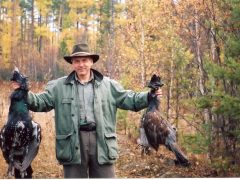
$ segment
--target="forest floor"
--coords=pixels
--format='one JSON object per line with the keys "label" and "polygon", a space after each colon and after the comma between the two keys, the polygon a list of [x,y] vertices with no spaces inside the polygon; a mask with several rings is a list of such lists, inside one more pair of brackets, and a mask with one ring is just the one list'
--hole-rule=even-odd
{"label": "forest floor", "polygon": [[120,156],[116,164],[116,171],[117,177],[126,178],[182,178],[189,177],[193,178],[200,177],[216,177],[216,171],[210,168],[206,160],[202,158],[198,158],[195,156],[190,157],[191,167],[183,167],[178,165],[176,166],[174,161],[175,157],[174,154],[167,149],[163,145],[159,148],[158,152],[152,150],[150,155],[146,155],[142,156],[141,153],[141,149],[137,146],[136,142],[130,141],[126,141],[127,137],[123,135],[118,134],[118,140],[120,151]]}
{"label": "forest floor", "polygon": [[[192,159],[190,158],[191,163],[191,167],[186,167],[176,166],[174,163],[174,155],[164,147],[161,147],[158,152],[153,152],[149,155],[141,156],[141,151],[138,147],[136,143],[128,139],[127,135],[118,134],[119,154],[119,158],[116,163],[116,174],[117,178],[182,178],[189,177],[193,178],[198,177],[216,177],[216,172],[209,167],[206,161],[197,159],[196,158]],[[34,172],[33,174],[33,178],[63,178],[62,166],[58,165],[54,159],[50,165],[48,162],[50,157],[51,160],[51,155],[43,157],[38,157],[34,160],[33,165]],[[4,168],[1,168],[3,174],[0,174],[0,178],[9,178],[6,174],[7,167],[4,162]],[[1,164],[3,164],[3,157],[0,158]],[[42,151],[47,147],[43,148],[43,147],[39,150]],[[42,156],[41,153],[40,151],[40,156]]]}

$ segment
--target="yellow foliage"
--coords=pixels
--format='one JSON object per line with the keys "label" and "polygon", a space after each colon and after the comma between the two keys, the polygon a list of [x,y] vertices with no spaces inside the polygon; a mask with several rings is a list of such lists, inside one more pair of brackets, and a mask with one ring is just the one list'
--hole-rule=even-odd
{"label": "yellow foliage", "polygon": [[72,17],[70,18],[72,22],[74,22],[78,20],[78,15],[72,10],[70,10],[69,15],[69,17]]}
{"label": "yellow foliage", "polygon": [[51,35],[50,29],[46,26],[44,24],[43,26],[39,26],[35,28],[35,32],[36,36],[39,36],[37,37],[41,36],[46,37],[50,39]]}
{"label": "yellow foliage", "polygon": [[7,67],[8,66],[10,62],[10,61],[9,57],[10,59],[11,42],[11,38],[10,34],[3,34],[1,38],[2,38],[1,44],[2,50],[2,54],[4,65],[5,63]]}
{"label": "yellow foliage", "polygon": [[2,52],[3,65],[6,67],[9,67],[11,61],[13,61],[12,57],[11,56],[12,53],[16,53],[16,47],[18,43],[19,33],[19,27],[20,29],[19,23],[19,19],[20,11],[18,3],[18,1],[13,1],[15,2],[10,1],[6,1],[2,2],[1,6],[9,10],[2,14],[1,18],[3,18],[0,25],[1,32],[0,33],[0,45]]}
{"label": "yellow foliage", "polygon": [[69,2],[69,6],[71,9],[86,8],[86,9],[92,7],[94,5],[94,1],[92,0],[67,0],[68,4]]}
{"label": "yellow foliage", "polygon": [[40,12],[42,16],[46,16],[50,10],[51,4],[52,6],[52,1],[46,0],[35,0],[35,2],[39,11]]}

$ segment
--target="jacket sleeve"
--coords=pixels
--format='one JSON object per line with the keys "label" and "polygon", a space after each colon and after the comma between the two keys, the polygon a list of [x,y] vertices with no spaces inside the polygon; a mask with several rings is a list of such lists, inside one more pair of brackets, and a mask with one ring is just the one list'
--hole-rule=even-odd
{"label": "jacket sleeve", "polygon": [[29,92],[27,102],[28,100],[28,106],[29,110],[36,112],[47,112],[53,109],[54,107],[54,93],[53,95],[54,89],[54,81],[50,81],[47,85],[44,92],[35,94],[33,92]]}
{"label": "jacket sleeve", "polygon": [[111,86],[113,98],[116,100],[117,109],[118,108],[126,110],[138,111],[143,109],[147,107],[148,105],[148,92],[135,92],[131,90],[126,90],[117,82],[113,80],[111,80]]}

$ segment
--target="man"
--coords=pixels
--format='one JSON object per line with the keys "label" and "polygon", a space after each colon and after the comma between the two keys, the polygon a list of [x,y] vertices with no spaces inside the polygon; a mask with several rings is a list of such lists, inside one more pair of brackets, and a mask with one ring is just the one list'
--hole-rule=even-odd
{"label": "man", "polygon": [[[99,55],[90,53],[87,44],[78,44],[74,46],[72,54],[63,58],[72,65],[73,71],[70,75],[49,82],[44,92],[36,95],[29,91],[28,98],[29,109],[38,112],[46,112],[55,109],[56,145],[56,156],[58,160],[63,166],[65,178],[115,178],[114,166],[113,163],[118,157],[118,151],[116,137],[116,113],[118,108],[129,110],[138,111],[147,107],[148,103],[149,93],[147,92],[136,93],[129,90],[125,90],[115,81],[103,76],[102,74],[92,68],[92,65],[98,61]],[[161,96],[161,89],[156,93]]]}

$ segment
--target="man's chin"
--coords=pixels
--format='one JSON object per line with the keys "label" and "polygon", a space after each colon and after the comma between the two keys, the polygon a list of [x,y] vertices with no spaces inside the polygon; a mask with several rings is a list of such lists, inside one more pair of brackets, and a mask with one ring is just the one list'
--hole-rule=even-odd
{"label": "man's chin", "polygon": [[85,71],[77,71],[77,74],[80,76],[86,76],[88,73]]}

